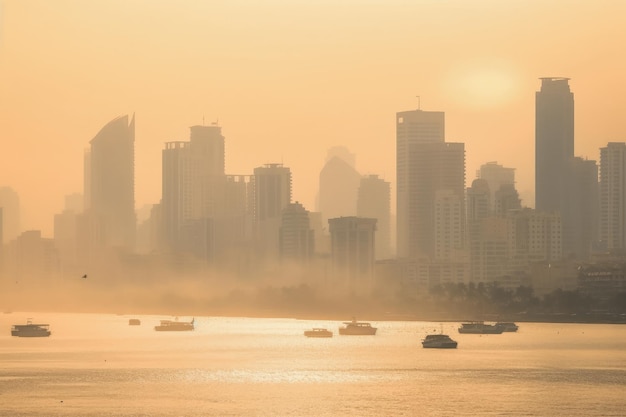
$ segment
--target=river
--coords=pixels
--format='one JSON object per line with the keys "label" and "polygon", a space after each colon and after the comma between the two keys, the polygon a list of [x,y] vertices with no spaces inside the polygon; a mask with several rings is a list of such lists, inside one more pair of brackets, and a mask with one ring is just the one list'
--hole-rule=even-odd
{"label": "river", "polygon": [[[338,336],[340,322],[320,320],[196,317],[194,332],[156,332],[153,327],[168,316],[132,316],[99,314],[22,313],[0,314],[0,416],[164,416],[604,416],[626,416],[626,324],[519,323],[519,332],[496,335],[457,334],[458,323],[391,321],[371,321],[378,330],[376,336]],[[24,324],[27,318],[50,324],[52,335],[47,338],[21,338],[9,336],[11,324]],[[427,334],[444,331],[459,343],[457,350],[422,349],[420,341]],[[305,338],[302,332],[313,327],[324,327],[336,333],[329,339]],[[141,319],[141,326],[128,326],[129,317]]]}

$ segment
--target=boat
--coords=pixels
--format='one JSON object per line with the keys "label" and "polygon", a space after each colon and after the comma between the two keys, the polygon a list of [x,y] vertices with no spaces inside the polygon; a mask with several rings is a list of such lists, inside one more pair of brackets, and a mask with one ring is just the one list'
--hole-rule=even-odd
{"label": "boat", "polygon": [[377,328],[371,326],[371,324],[367,322],[359,322],[354,319],[349,322],[344,322],[344,326],[339,327],[339,335],[376,335]]}
{"label": "boat", "polygon": [[326,338],[328,338],[333,336],[332,332],[324,328],[312,328],[314,329],[304,331],[304,335],[307,337]]}
{"label": "boat", "polygon": [[142,322],[138,319],[134,318],[133,319],[129,319],[129,323],[128,324],[132,326],[140,325],[141,323]]}
{"label": "boat", "polygon": [[433,335],[428,335],[423,339],[422,344],[423,348],[444,348],[442,349],[451,348],[457,348],[457,342],[451,339],[448,335],[442,334],[431,334]]}
{"label": "boat", "polygon": [[182,322],[177,320],[179,319],[173,320],[161,320],[159,325],[155,326],[154,329],[156,331],[191,331],[195,328],[194,324],[195,322],[195,318],[188,322]]}
{"label": "boat", "polygon": [[515,332],[517,331],[519,327],[513,322],[498,322],[497,321],[496,326],[500,326],[502,327],[504,332]]}
{"label": "boat", "polygon": [[498,326],[494,324],[487,324],[483,322],[469,322],[467,323],[462,323],[460,327],[458,328],[458,332],[464,334],[501,334],[504,330],[503,326]]}
{"label": "boat", "polygon": [[51,335],[49,328],[49,324],[38,324],[32,323],[32,319],[27,319],[27,324],[21,325],[13,325],[11,331],[11,336],[24,337],[47,337]]}

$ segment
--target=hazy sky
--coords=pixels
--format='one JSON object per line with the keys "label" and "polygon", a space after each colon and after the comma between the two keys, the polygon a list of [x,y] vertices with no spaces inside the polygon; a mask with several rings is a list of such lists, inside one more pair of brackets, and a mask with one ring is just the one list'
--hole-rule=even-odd
{"label": "hazy sky", "polygon": [[479,166],[491,160],[516,169],[518,188],[526,205],[534,206],[534,96],[540,85],[539,76],[570,77],[576,105],[576,155],[598,160],[600,147],[611,141],[626,141],[626,23],[626,1],[469,0],[316,0],[219,1],[140,0],[0,0],[0,186],[11,186],[20,193],[24,229],[42,229],[47,237],[52,235],[52,215],[61,211],[65,194],[83,191],[83,152],[100,128],[119,115],[136,113],[136,207],[159,202],[161,191],[161,151],[166,141],[189,140],[189,126],[218,121],[226,138],[226,169],[228,174],[251,174],[255,166],[278,161],[292,168],[294,199],[314,211],[318,179],[328,147],[343,144],[357,155],[357,169],[364,174],[379,174],[390,182],[395,196],[395,112],[418,108],[418,99],[423,110],[446,111],[446,140],[466,143],[466,185],[470,185]]}

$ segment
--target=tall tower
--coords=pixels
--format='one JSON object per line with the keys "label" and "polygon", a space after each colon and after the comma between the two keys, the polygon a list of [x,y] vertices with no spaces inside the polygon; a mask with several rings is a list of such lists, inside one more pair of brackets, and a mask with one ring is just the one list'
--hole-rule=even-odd
{"label": "tall tower", "polygon": [[607,250],[626,250],[626,143],[609,142],[607,146],[600,149],[600,241]]}
{"label": "tall tower", "polygon": [[567,194],[571,160],[574,156],[574,98],[568,83],[569,78],[550,78],[541,78],[541,90],[536,94],[535,157],[535,209],[542,211],[562,211],[567,205],[568,198]]}
{"label": "tall tower", "polygon": [[128,248],[134,247],[136,230],[136,223],[134,193],[134,157],[135,123],[134,114],[129,124],[129,116],[125,115],[117,118],[106,124],[90,142],[90,151],[88,155],[89,175],[86,179],[86,194],[90,199],[88,206],[91,211],[103,224],[105,236],[104,241],[108,246],[124,246]]}
{"label": "tall tower", "polygon": [[[405,258],[427,257],[434,260],[436,249],[435,244],[436,224],[435,211],[437,203],[437,192],[450,191],[462,205],[461,214],[464,210],[465,172],[465,152],[463,143],[446,143],[444,139],[444,113],[415,110],[396,113],[397,165],[397,241],[398,257]],[[459,227],[460,233],[464,234],[464,221]]]}
{"label": "tall tower", "polygon": [[320,173],[319,178],[319,183],[318,208],[322,216],[322,220],[325,225],[328,219],[343,216],[354,216],[357,212],[357,195],[360,182],[361,176],[355,168],[355,155],[347,149],[343,147],[334,147],[329,150],[325,164]]}
{"label": "tall tower", "polygon": [[190,233],[197,235],[198,229],[210,219],[214,219],[226,211],[225,139],[219,126],[215,124],[210,126],[196,125],[190,127],[190,141],[186,142],[179,141],[166,143],[162,155],[162,211],[163,235],[166,243],[172,248],[179,248],[190,238]]}
{"label": "tall tower", "polygon": [[300,203],[296,202],[288,204],[282,212],[281,223],[279,234],[279,245],[281,261],[291,261],[304,265],[310,262],[314,253],[314,235],[313,231],[310,227],[309,213]]}
{"label": "tall tower", "polygon": [[9,187],[0,187],[0,208],[2,208],[3,214],[0,219],[2,223],[0,227],[2,231],[0,242],[0,247],[3,243],[7,243],[19,236],[21,232],[20,227],[20,205],[18,192]]}
{"label": "tall tower", "polygon": [[257,239],[259,247],[265,256],[270,259],[276,259],[278,255],[279,232],[283,210],[287,205],[291,203],[291,173],[289,168],[285,167],[281,164],[274,163],[258,167],[254,169],[254,211]]}
{"label": "tall tower", "polygon": [[391,256],[390,241],[391,234],[390,229],[390,183],[375,175],[370,175],[361,178],[358,191],[357,206],[357,216],[363,218],[373,218],[377,219],[376,246],[375,251],[376,259],[387,259]]}

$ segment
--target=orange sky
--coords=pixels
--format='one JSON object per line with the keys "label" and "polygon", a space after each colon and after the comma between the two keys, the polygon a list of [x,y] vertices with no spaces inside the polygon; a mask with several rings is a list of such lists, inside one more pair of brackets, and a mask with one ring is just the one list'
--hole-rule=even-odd
{"label": "orange sky", "polygon": [[364,174],[375,173],[392,182],[395,195],[395,112],[417,108],[419,95],[422,110],[446,111],[446,140],[466,143],[467,186],[474,178],[477,167],[491,160],[516,169],[518,188],[526,205],[534,206],[534,95],[543,76],[570,77],[576,105],[576,155],[598,160],[600,148],[610,141],[626,141],[626,58],[623,51],[626,43],[626,1],[459,0],[230,1],[119,0],[0,0],[0,186],[11,186],[19,192],[22,208],[22,229],[40,229],[52,237],[52,215],[62,210],[64,195],[82,191],[83,152],[100,128],[116,116],[136,113],[136,207],[160,201],[161,150],[165,141],[188,140],[190,125],[219,121],[226,139],[226,168],[228,174],[251,174],[254,167],[271,162],[282,162],[293,171],[293,197],[314,211],[319,173],[329,146],[344,145],[357,155],[357,169]]}

